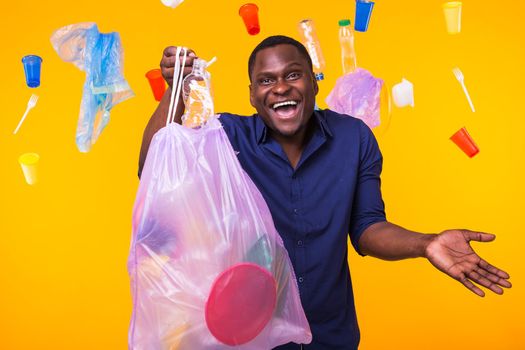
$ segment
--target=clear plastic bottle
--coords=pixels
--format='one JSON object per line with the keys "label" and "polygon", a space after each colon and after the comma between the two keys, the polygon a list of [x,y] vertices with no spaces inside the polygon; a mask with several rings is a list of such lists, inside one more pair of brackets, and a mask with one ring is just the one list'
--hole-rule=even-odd
{"label": "clear plastic bottle", "polygon": [[198,127],[205,123],[214,113],[213,100],[211,96],[211,89],[209,75],[206,71],[207,61],[198,58],[194,60],[192,72],[184,79],[182,85],[183,95],[183,99],[185,106],[185,111],[182,117],[182,125],[189,127]]}
{"label": "clear plastic bottle", "polygon": [[344,19],[339,21],[339,38],[341,49],[343,74],[347,74],[353,72],[357,68],[356,61],[356,57],[354,43],[354,34],[352,29],[350,25],[350,20]]}
{"label": "clear plastic bottle", "polygon": [[299,22],[299,32],[301,36],[303,43],[307,49],[312,61],[314,74],[317,80],[324,80],[324,74],[323,72],[326,67],[325,61],[322,53],[320,43],[316,33],[314,23],[312,19],[306,19]]}

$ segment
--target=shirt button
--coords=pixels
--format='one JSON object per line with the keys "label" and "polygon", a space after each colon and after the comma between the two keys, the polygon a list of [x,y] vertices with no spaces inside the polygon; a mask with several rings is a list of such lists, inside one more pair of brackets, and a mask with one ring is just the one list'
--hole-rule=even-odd
{"label": "shirt button", "polygon": [[291,178],[294,179],[296,179],[297,175],[296,177],[296,174],[292,174]]}
{"label": "shirt button", "polygon": [[298,246],[302,246],[303,245],[303,241],[302,240],[298,240],[297,243]]}
{"label": "shirt button", "polygon": [[299,212],[300,211],[296,208],[293,210],[295,212],[293,213],[297,215]]}
{"label": "shirt button", "polygon": [[298,280],[299,283],[301,283],[305,280],[304,279],[303,277],[299,277]]}

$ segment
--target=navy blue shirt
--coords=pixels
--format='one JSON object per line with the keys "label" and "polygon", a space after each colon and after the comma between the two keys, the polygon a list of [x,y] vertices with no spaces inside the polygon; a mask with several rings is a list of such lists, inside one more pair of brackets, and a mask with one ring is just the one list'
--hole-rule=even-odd
{"label": "navy blue shirt", "polygon": [[[290,257],[296,275],[303,307],[310,325],[313,337],[312,343],[303,347],[308,350],[349,350],[357,349],[360,337],[356,316],[351,280],[347,258],[347,234],[358,253],[358,241],[364,230],[373,223],[386,221],[380,187],[380,175],[382,167],[382,157],[373,133],[361,120],[328,110],[314,111],[315,131],[308,142],[295,169],[292,166],[279,143],[271,137],[268,129],[259,116],[243,117],[225,113],[219,118],[242,166],[261,192],[270,210],[277,230],[280,234]],[[277,348],[284,350],[300,349],[299,345],[291,343]]]}

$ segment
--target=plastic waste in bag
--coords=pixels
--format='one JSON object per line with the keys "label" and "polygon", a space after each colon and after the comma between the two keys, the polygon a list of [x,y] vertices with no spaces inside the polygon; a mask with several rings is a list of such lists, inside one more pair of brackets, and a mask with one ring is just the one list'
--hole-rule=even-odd
{"label": "plastic waste in bag", "polygon": [[380,123],[381,91],[383,86],[383,80],[375,77],[365,69],[357,68],[354,72],[344,75],[337,79],[335,86],[326,99],[326,102],[330,109],[339,113],[349,115],[362,120],[371,128],[377,127]]}
{"label": "plastic waste in bag", "polygon": [[129,348],[135,350],[176,349],[180,350],[213,349],[267,350],[288,342],[311,343],[311,332],[300,301],[296,280],[287,252],[279,235],[274,226],[270,212],[261,194],[241,166],[217,117],[213,116],[199,128],[190,128],[171,122],[181,87],[180,68],[176,67],[167,125],[156,133],[151,143],[143,171],[133,212],[133,226],[132,241],[128,263],[133,301],[133,311],[129,334]]}
{"label": "plastic waste in bag", "polygon": [[55,31],[51,37],[51,43],[62,60],[73,63],[78,68],[86,72],[86,80],[84,85],[76,136],[76,142],[78,149],[82,152],[88,152],[96,141],[109,121],[111,109],[117,104],[135,95],[134,94],[123,76],[123,58],[120,38],[118,33],[100,33],[96,24],[92,23],[80,23],[66,26]]}

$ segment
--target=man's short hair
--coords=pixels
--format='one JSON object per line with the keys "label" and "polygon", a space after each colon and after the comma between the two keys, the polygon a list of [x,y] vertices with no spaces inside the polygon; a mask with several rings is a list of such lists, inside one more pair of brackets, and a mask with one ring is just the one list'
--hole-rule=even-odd
{"label": "man's short hair", "polygon": [[258,44],[252,52],[249,58],[248,67],[248,71],[250,82],[251,80],[251,76],[255,62],[256,56],[258,52],[262,50],[270,47],[274,47],[278,45],[286,44],[291,45],[296,47],[300,53],[307,61],[311,70],[313,70],[313,66],[311,58],[305,46],[298,41],[292,38],[285,36],[281,35],[277,35],[268,37]]}

